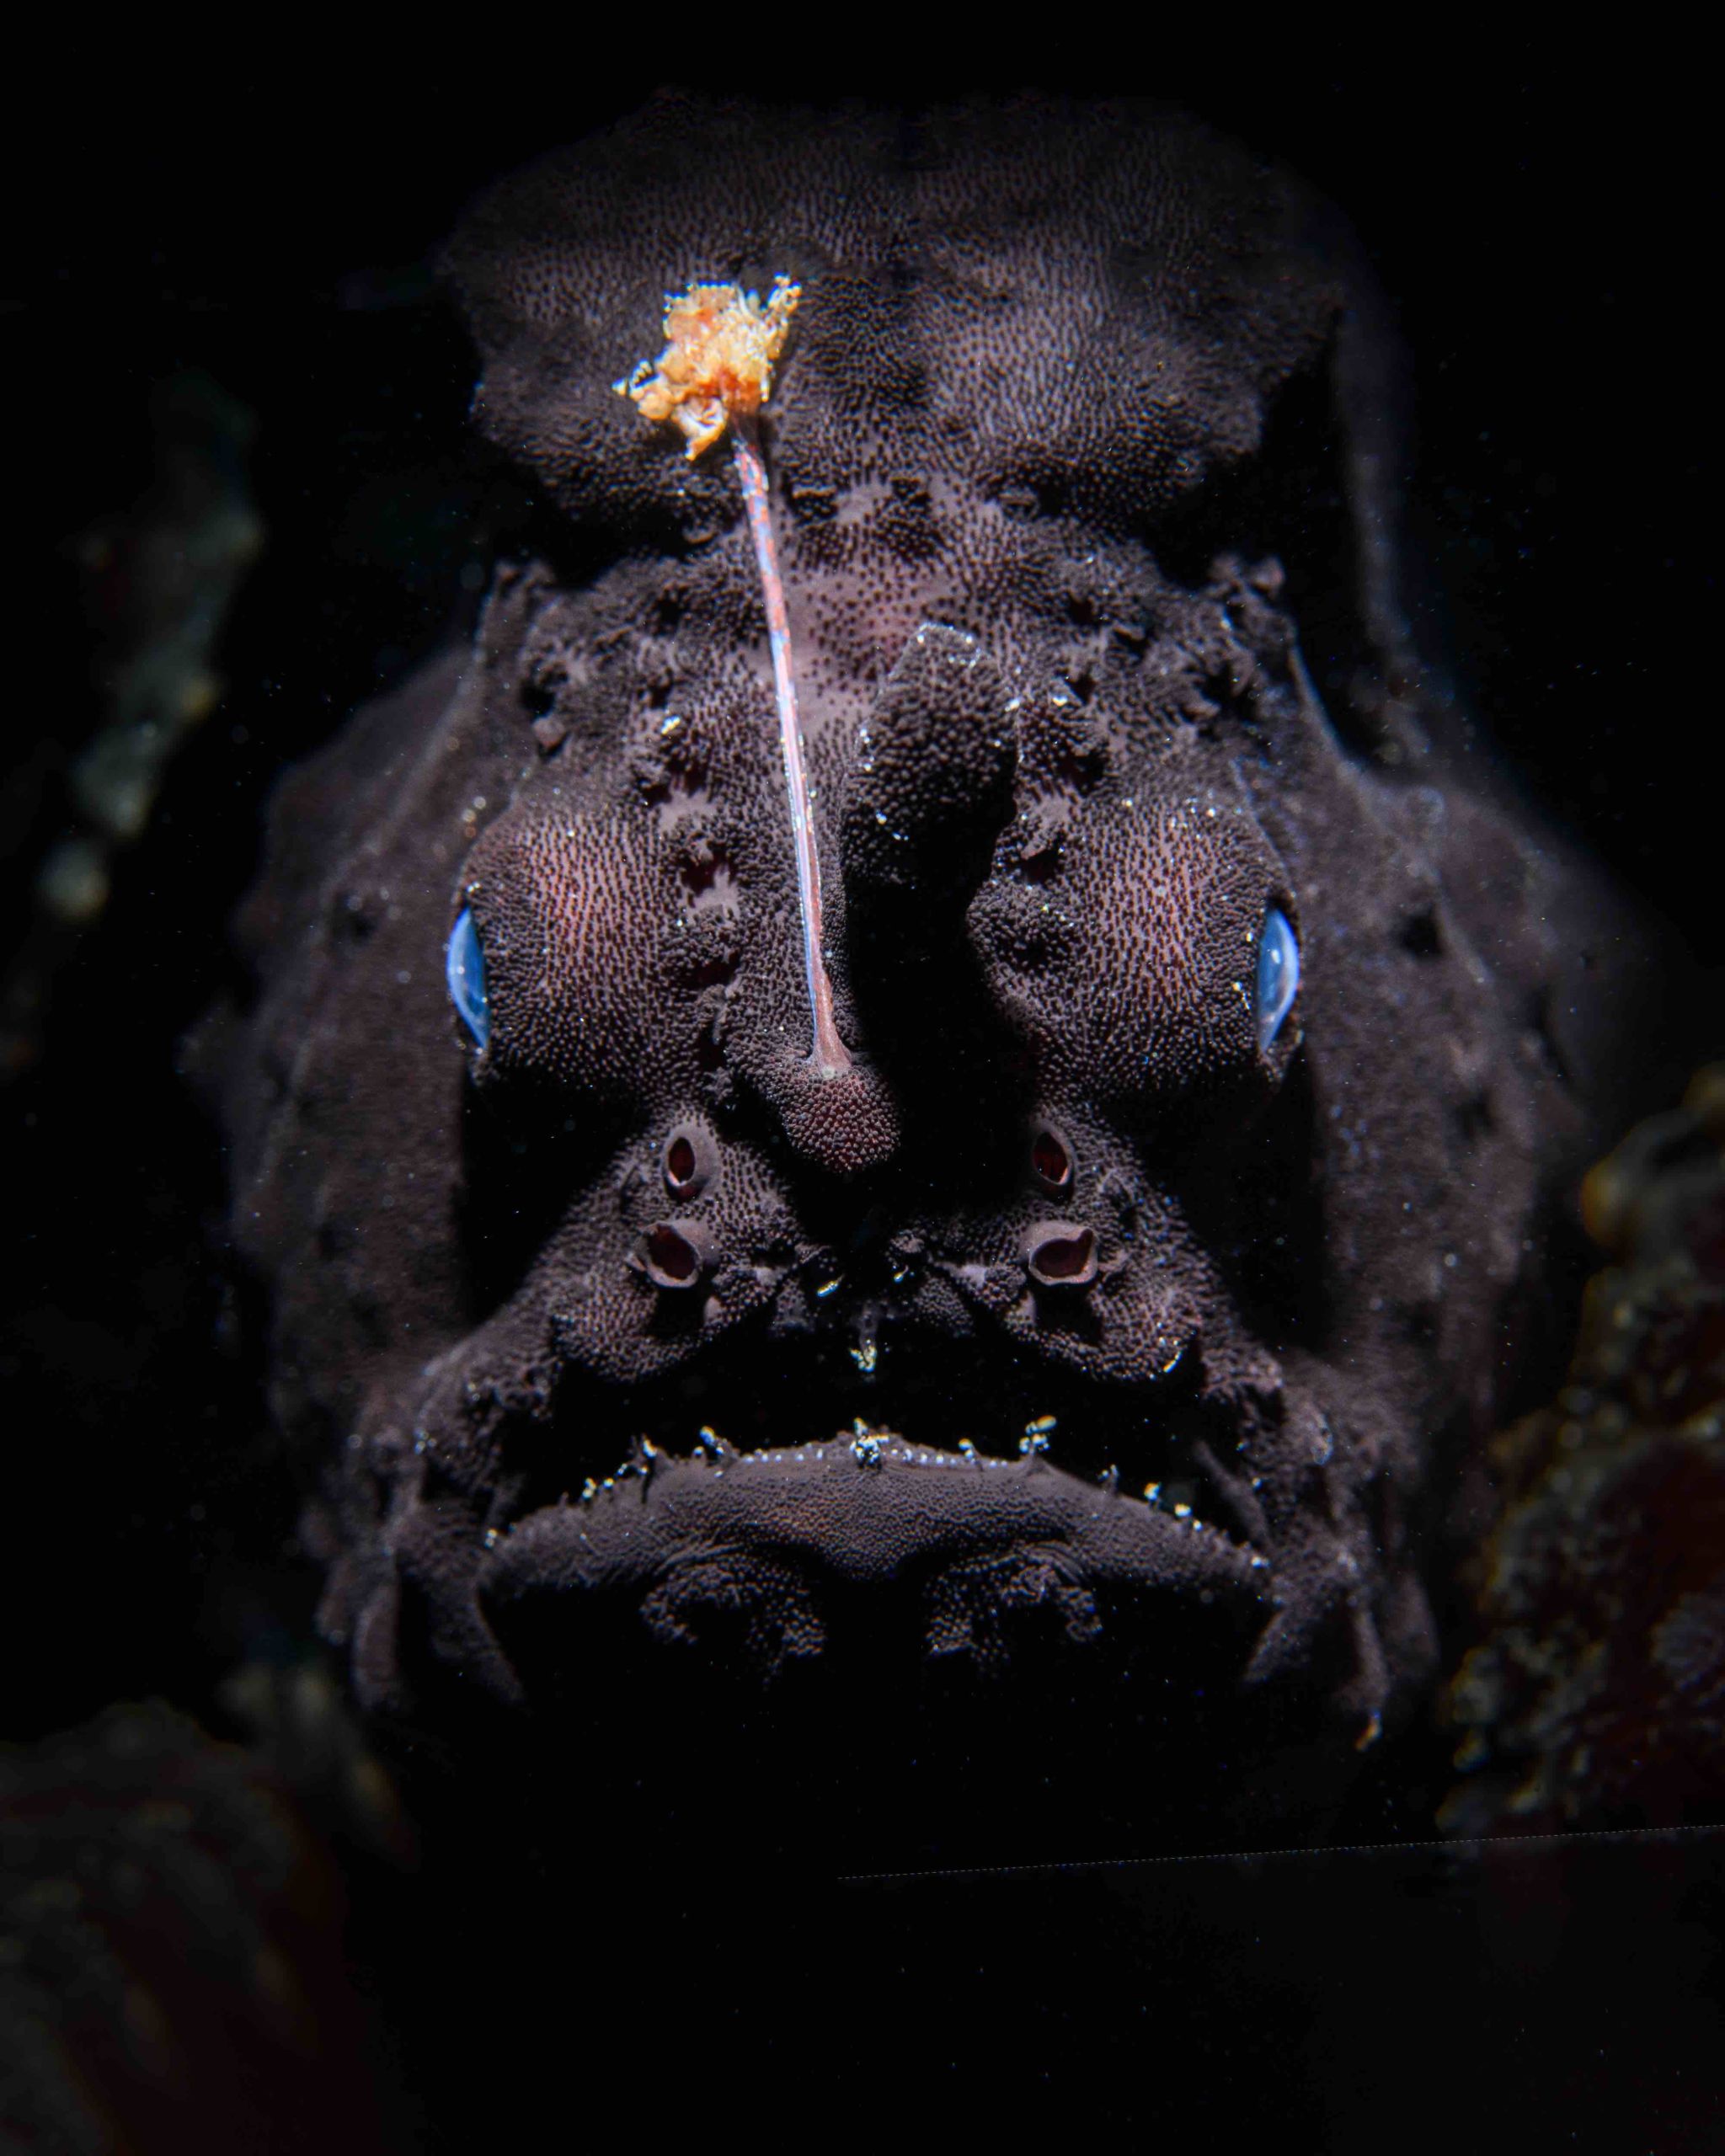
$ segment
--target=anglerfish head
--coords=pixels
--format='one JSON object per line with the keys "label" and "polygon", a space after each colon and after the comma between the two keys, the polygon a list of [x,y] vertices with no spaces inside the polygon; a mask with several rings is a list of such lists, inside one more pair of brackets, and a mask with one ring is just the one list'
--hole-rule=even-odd
{"label": "anglerfish head", "polygon": [[[1444,1440],[1487,1419],[1539,1209],[1584,1126],[1560,1032],[1585,942],[1567,871],[1457,776],[1401,632],[1369,302],[1333,223],[1293,184],[1183,119],[1120,107],[969,109],[928,117],[762,115],[669,101],[499,187],[472,211],[447,259],[481,351],[477,420],[541,489],[542,547],[500,564],[475,636],[366,713],[280,793],[257,928],[267,988],[232,1085],[243,1234],[276,1289],[278,1412],[325,1472],[329,1623],[373,1699],[451,1663],[515,1697],[598,1597],[631,1600],[670,1639],[741,1612],[765,1661],[817,1654],[846,1609],[908,1609],[931,1652],[996,1656],[1039,1610],[1094,1654],[1177,1607],[1208,1613],[1227,1681],[1304,1685],[1359,1737],[1431,1660],[1413,1525]],[[798,293],[768,401],[729,442],[650,425],[614,389],[654,339],[667,292],[773,287]]]}

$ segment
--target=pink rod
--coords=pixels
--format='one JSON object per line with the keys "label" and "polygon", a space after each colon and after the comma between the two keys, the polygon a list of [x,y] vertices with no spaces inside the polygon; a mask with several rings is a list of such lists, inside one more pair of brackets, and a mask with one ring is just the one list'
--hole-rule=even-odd
{"label": "pink rod", "polygon": [[832,993],[823,952],[820,879],[811,817],[794,684],[788,618],[771,521],[766,470],[757,447],[740,424],[735,434],[734,453],[763,591],[774,673],[783,764],[797,872],[807,987],[813,1023],[812,1062],[824,1076],[851,1069],[852,1060],[836,1030],[832,1014]]}

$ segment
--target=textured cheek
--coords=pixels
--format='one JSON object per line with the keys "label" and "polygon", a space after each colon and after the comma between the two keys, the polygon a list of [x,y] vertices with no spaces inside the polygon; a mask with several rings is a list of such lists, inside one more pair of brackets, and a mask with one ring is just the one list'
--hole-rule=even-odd
{"label": "textured cheek", "polygon": [[1254,1054],[1251,992],[1254,933],[1274,871],[1262,841],[1240,819],[1199,808],[1116,819],[1099,837],[1081,911],[1087,1049],[1105,1092],[1126,1094],[1182,1087],[1207,1075],[1252,1063]]}
{"label": "textured cheek", "polygon": [[666,896],[649,836],[628,823],[571,817],[499,827],[483,840],[469,863],[465,886],[484,952],[492,1019],[491,1054],[497,1065],[533,1071],[605,1097],[627,1098],[638,1083],[641,1059],[664,998],[655,958]]}
{"label": "textured cheek", "polygon": [[1197,1001],[1205,939],[1211,931],[1207,877],[1211,867],[1192,845],[1171,845],[1159,831],[1129,856],[1112,881],[1104,908],[1114,932],[1105,940],[1116,946],[1118,985],[1153,1022],[1190,1011]]}

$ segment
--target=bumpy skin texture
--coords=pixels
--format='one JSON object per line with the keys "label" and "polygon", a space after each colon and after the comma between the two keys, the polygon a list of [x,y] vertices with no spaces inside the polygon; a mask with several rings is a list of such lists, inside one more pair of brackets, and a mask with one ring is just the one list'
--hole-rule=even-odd
{"label": "bumpy skin texture", "polygon": [[[739,1611],[766,1657],[816,1652],[847,1597],[916,1598],[933,1651],[996,1653],[1023,1606],[1054,1608],[1076,1638],[1151,1624],[1162,1592],[1229,1614],[1228,1678],[1304,1689],[1362,1737],[1431,1664],[1416,1534],[1444,1444],[1488,1423],[1547,1202],[1588,1142],[1586,1021],[1607,1014],[1620,949],[1570,869],[1487,799],[1398,643],[1381,428],[1360,293],[1327,218],[1289,181],[1178,116],[1103,108],[794,119],[665,103],[500,186],[469,215],[447,259],[483,355],[478,423],[541,483],[561,523],[543,558],[501,566],[474,638],[374,707],[282,788],[248,931],[264,984],[228,1081],[242,1237],[275,1289],[277,1412],[309,1460],[326,1459],[327,1620],[374,1700],[446,1663],[515,1697],[533,1613],[602,1591],[632,1597],[666,1637]],[[662,293],[702,276],[764,289],[782,272],[804,293],[764,426],[826,893],[826,950],[850,1072],[814,1068],[761,595],[733,466],[722,448],[693,466],[610,386],[655,344]],[[1258,937],[1274,905],[1299,934],[1304,978],[1292,1017],[1261,1050],[1252,1004]],[[476,1053],[444,999],[443,942],[467,905],[485,953],[493,1032]]]}

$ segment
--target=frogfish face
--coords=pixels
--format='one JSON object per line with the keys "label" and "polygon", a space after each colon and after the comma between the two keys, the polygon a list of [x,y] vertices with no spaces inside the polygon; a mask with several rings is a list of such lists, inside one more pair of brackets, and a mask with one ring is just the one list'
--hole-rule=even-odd
{"label": "frogfish face", "polygon": [[[931,1652],[1010,1656],[1014,1623],[1044,1607],[1092,1655],[1176,1603],[1215,1612],[1227,1683],[1305,1689],[1339,1733],[1367,1737],[1431,1666],[1418,1532],[1436,1462],[1491,1418],[1546,1204],[1589,1140],[1587,1016],[1627,956],[1578,872],[1479,790],[1402,629],[1373,306],[1337,226],[1296,187],[1190,121],[1109,106],[935,115],[910,146],[895,116],[813,120],[667,101],[500,185],[470,212],[446,259],[481,352],[476,422],[541,490],[546,547],[499,564],[475,633],[366,711],[281,787],[248,931],[260,983],[227,1076],[240,1237],[274,1293],[274,1407],[315,1481],[327,1623],[374,1701],[433,1684],[440,1663],[521,1698],[526,1631],[622,1597],[669,1639],[742,1607],[765,1658],[818,1654],[846,1609],[911,1604]],[[762,289],[778,277],[799,295],[768,401],[730,448],[649,424],[613,389],[654,335],[665,295],[706,279]],[[765,537],[749,520],[745,451],[764,473]]]}

